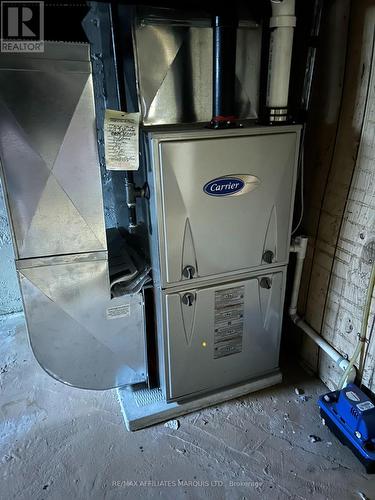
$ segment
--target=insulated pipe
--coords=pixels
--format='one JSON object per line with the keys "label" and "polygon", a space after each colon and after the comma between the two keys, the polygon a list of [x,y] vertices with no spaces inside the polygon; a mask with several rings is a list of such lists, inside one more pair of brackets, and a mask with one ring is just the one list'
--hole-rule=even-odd
{"label": "insulated pipe", "polygon": [[326,341],[309,325],[297,315],[297,305],[302,273],[303,266],[307,248],[308,238],[304,237],[298,237],[293,240],[290,251],[297,254],[297,259],[294,277],[291,302],[290,301],[289,314],[291,319],[294,323],[297,326],[313,340],[315,344],[319,346],[344,372],[346,383],[354,382],[356,375],[356,370],[354,366],[350,366],[350,362],[346,359]]}
{"label": "insulated pipe", "polygon": [[271,123],[284,122],[288,120],[288,103],[289,85],[293,43],[294,29],[296,24],[295,9],[295,0],[271,0],[272,14],[270,21],[271,34],[270,38],[269,61],[266,105],[269,113],[269,119]]}
{"label": "insulated pipe", "polygon": [[213,128],[227,127],[234,126],[236,117],[234,113],[235,101],[235,74],[236,58],[237,28],[238,20],[232,13],[228,13],[214,16],[213,21],[213,116],[211,122]]}

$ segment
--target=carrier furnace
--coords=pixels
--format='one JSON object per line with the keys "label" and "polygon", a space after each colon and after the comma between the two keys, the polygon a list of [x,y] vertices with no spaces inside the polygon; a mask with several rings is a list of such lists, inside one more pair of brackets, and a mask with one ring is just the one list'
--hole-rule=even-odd
{"label": "carrier furnace", "polygon": [[[46,42],[44,54],[1,54],[1,74],[0,152],[3,184],[15,248],[16,262],[31,345],[40,366],[58,380],[80,388],[97,389],[117,388],[129,429],[135,429],[279,382],[279,351],[300,136],[300,125],[262,126],[251,120],[257,116],[261,26],[247,20],[237,38],[237,62],[232,83],[235,114],[243,119],[233,123],[233,117],[217,112],[209,127],[212,96],[209,90],[212,67],[204,62],[212,60],[212,35],[211,20],[183,25],[151,15],[146,19],[138,12],[133,27],[135,87],[141,113],[140,142],[140,168],[136,174],[106,171],[103,150],[103,114],[105,108],[121,109],[119,78],[114,71],[118,47],[108,5],[99,3],[92,8],[85,22],[91,45],[81,44]],[[218,24],[213,32],[220,43],[214,49],[214,98],[220,112],[221,93],[230,74],[222,71],[233,59],[223,58],[227,26]],[[187,53],[190,57],[193,91],[181,97],[178,83]],[[287,120],[282,101],[269,109],[271,122]],[[126,80],[127,103],[133,99]],[[251,78],[247,70],[247,61],[251,61]]]}
{"label": "carrier furnace", "polygon": [[148,182],[150,187],[150,203],[152,242],[152,263],[157,301],[157,317],[161,384],[168,400],[176,400],[241,383],[277,371],[286,273],[288,259],[296,161],[299,141],[299,127],[294,126],[274,129],[267,127],[247,127],[225,131],[195,129],[167,131],[150,131],[145,135],[149,156]]}

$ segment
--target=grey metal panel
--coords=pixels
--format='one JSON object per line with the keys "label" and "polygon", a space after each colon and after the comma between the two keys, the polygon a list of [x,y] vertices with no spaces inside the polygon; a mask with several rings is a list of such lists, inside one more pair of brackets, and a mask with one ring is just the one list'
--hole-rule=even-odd
{"label": "grey metal panel", "polygon": [[20,269],[19,274],[30,341],[35,356],[42,367],[51,375],[61,381],[74,386],[89,389],[106,389],[147,380],[145,349],[144,309],[142,293],[110,299],[110,289],[107,259],[97,261],[95,252],[91,261],[87,259],[76,262],[60,263]]}
{"label": "grey metal panel", "polygon": [[[285,268],[274,272],[270,271],[255,278],[207,287],[190,289],[195,298],[192,306],[183,304],[182,299],[185,292],[174,291],[173,293],[163,292],[164,318],[165,323],[163,332],[166,352],[167,385],[165,389],[168,400],[186,399],[202,393],[241,383],[270,372],[278,368],[282,313],[283,307],[286,272]],[[241,352],[217,358],[214,357],[215,341],[215,293],[222,290],[229,290],[238,287],[244,287],[244,309],[242,347]],[[262,277],[268,277],[273,281],[270,290],[258,286]]]}
{"label": "grey metal panel", "polygon": [[[212,115],[212,30],[209,26],[209,21],[198,27],[192,22],[182,26],[167,22],[160,23],[155,19],[150,19],[145,22],[139,21],[134,31],[134,47],[138,86],[139,106],[145,125],[198,122],[211,120]],[[235,113],[241,118],[256,118],[258,112],[261,42],[261,27],[253,22],[246,27],[238,29],[236,63],[236,106]]]}
{"label": "grey metal panel", "polygon": [[43,58],[20,54],[9,57],[0,55],[0,156],[7,199],[15,243],[17,259],[107,250],[106,244],[100,172],[97,152],[92,78],[89,70],[88,45],[49,43]]}
{"label": "grey metal panel", "polygon": [[[196,268],[195,281],[203,280],[271,266],[262,260],[264,250],[270,250],[276,255],[271,267],[287,264],[289,255],[289,243],[300,127],[292,126],[283,129],[255,128],[219,133],[215,131],[157,132],[151,135],[153,139],[153,198],[151,208],[157,214],[152,218],[157,221],[157,234],[153,233],[159,244],[158,253],[160,257],[161,285],[165,287],[174,285],[184,280],[182,269],[187,265],[192,265]],[[255,175],[261,182],[255,190],[239,196],[217,197],[208,196],[203,190],[203,186],[212,179],[222,176],[237,174]],[[153,254],[157,250],[153,245]]]}

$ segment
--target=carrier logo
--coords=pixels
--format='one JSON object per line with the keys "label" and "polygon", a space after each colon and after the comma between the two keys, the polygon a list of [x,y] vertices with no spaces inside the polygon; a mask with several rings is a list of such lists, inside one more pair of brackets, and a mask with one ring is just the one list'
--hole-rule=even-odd
{"label": "carrier logo", "polygon": [[260,185],[260,180],[255,176],[244,174],[237,174],[220,177],[211,180],[204,185],[203,191],[210,196],[236,196],[244,194],[256,189]]}

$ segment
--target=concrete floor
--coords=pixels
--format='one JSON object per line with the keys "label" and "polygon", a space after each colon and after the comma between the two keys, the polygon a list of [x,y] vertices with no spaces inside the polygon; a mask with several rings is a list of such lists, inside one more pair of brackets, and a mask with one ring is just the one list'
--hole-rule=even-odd
{"label": "concrete floor", "polygon": [[[28,345],[22,316],[0,320],[0,465],[0,499],[13,499],[115,499],[119,498],[208,499],[326,499],[375,498],[375,477],[367,476],[361,466],[348,450],[340,444],[321,423],[316,406],[317,396],[326,390],[323,384],[302,372],[288,376],[282,385],[180,418],[180,428],[176,431],[162,425],[129,434],[125,429],[115,391],[89,392],[68,387],[50,378],[37,364]],[[307,401],[294,393],[296,385],[304,390]],[[322,440],[312,444],[309,439],[310,433],[319,436]]]}

